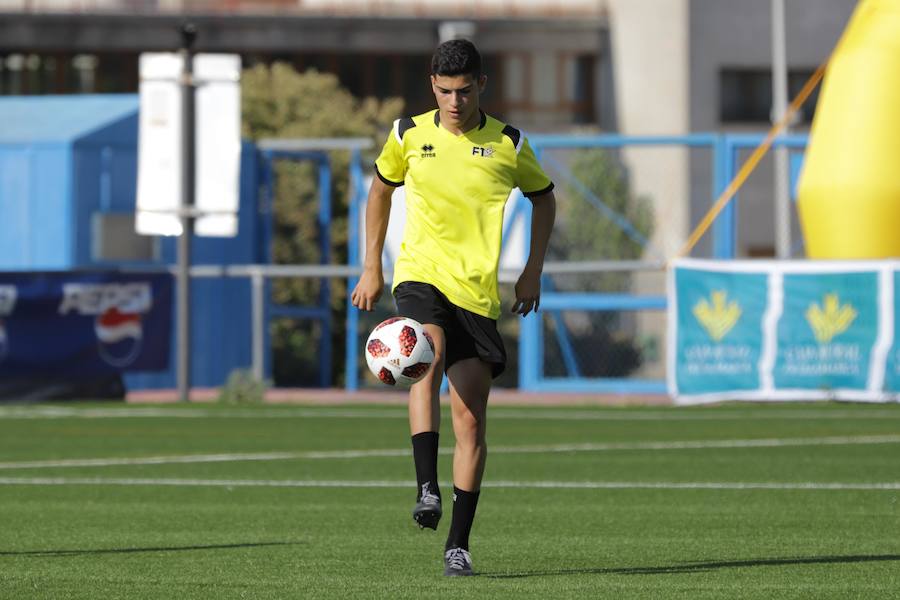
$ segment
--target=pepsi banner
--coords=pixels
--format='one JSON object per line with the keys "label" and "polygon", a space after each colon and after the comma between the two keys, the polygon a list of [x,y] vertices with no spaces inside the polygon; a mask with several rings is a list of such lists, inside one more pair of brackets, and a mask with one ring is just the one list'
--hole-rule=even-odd
{"label": "pepsi banner", "polygon": [[81,379],[125,371],[154,371],[168,369],[171,337],[173,277],[169,274],[141,274],[106,272],[23,272],[19,273],[0,273],[0,378],[16,378],[46,375],[61,378]]}
{"label": "pepsi banner", "polygon": [[728,400],[793,400],[836,399],[883,402],[900,399],[900,327],[900,263],[893,261],[826,262],[804,261],[708,261],[687,259],[676,261],[669,273],[668,389],[679,405]]}

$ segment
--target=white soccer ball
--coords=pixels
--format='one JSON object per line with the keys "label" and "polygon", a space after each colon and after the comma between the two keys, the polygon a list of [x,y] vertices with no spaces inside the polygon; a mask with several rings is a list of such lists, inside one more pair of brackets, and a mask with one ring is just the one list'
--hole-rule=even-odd
{"label": "white soccer ball", "polygon": [[412,385],[424,377],[434,359],[434,343],[431,337],[420,323],[408,317],[392,317],[377,325],[368,338],[365,348],[365,353],[368,366],[371,371],[379,380],[388,385]]}

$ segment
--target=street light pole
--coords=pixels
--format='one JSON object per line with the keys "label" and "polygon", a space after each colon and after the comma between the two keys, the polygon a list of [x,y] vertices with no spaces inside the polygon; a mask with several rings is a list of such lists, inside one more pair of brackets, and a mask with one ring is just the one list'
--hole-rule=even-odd
{"label": "street light pole", "polygon": [[183,60],[182,74],[180,82],[182,107],[181,148],[182,159],[180,216],[182,232],[177,245],[177,355],[178,359],[177,382],[179,401],[190,402],[191,376],[191,339],[190,324],[191,302],[190,285],[191,246],[194,224],[191,211],[195,203],[195,104],[193,73],[193,47],[196,37],[196,27],[191,23],[186,23],[181,27],[182,46],[180,52]]}
{"label": "street light pole", "polygon": [[[772,60],[772,102],[771,117],[773,125],[781,121],[787,111],[788,101],[788,83],[786,49],[785,14],[785,0],[771,0]],[[789,183],[789,157],[787,147],[780,146],[775,148],[774,155],[775,176],[774,187],[775,217],[775,232],[776,258],[788,260],[791,256],[791,220],[792,216]],[[789,134],[789,127],[784,127],[783,135]]]}

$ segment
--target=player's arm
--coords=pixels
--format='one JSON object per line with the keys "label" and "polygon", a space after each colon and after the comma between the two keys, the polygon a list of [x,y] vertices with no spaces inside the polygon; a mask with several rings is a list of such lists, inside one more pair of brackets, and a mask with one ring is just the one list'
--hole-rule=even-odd
{"label": "player's arm", "polygon": [[540,299],[540,282],[544,261],[555,219],[556,205],[555,197],[552,190],[540,195],[529,197],[533,205],[529,257],[515,287],[516,299],[511,311],[524,316],[533,310],[538,311]]}
{"label": "player's arm", "polygon": [[367,202],[365,223],[366,237],[366,245],[363,272],[351,295],[351,303],[356,307],[363,310],[371,311],[383,293],[384,283],[382,268],[382,254],[390,213],[392,194],[395,188],[384,183],[379,177],[374,177],[370,188]]}

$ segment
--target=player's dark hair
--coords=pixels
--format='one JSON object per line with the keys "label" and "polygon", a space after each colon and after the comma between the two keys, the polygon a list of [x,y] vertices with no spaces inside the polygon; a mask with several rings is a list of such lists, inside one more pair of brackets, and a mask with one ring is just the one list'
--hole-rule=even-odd
{"label": "player's dark hair", "polygon": [[463,39],[454,39],[440,44],[435,51],[431,63],[431,74],[438,76],[454,76],[472,74],[476,80],[481,76],[482,63],[480,54],[475,46],[471,41]]}

